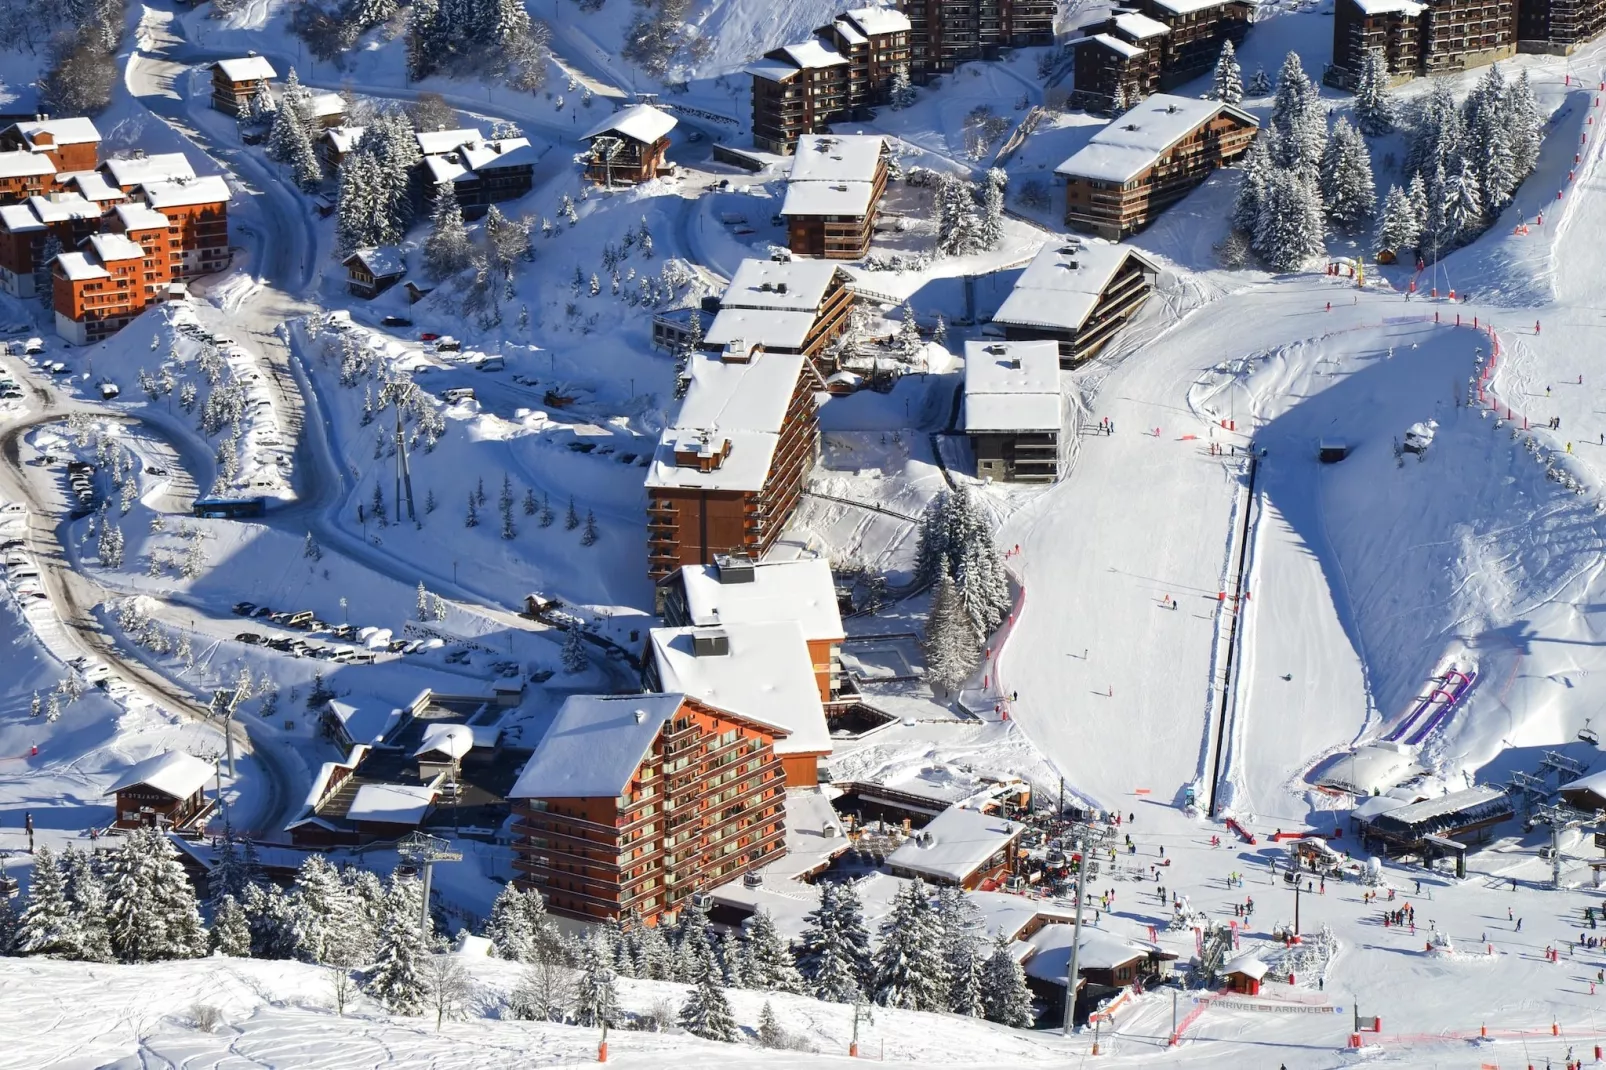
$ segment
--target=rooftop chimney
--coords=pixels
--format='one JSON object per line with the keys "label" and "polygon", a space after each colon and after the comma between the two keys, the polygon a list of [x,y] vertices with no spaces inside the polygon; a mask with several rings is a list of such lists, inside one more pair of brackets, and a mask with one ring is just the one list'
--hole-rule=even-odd
{"label": "rooftop chimney", "polygon": [[639,724],[644,723],[647,715],[645,709],[637,708],[634,712],[635,723]]}
{"label": "rooftop chimney", "polygon": [[749,555],[737,553],[722,555],[715,555],[715,561],[719,583],[724,584],[739,584],[756,582],[755,563]]}
{"label": "rooftop chimney", "polygon": [[695,657],[726,656],[730,653],[728,634],[720,629],[710,629],[693,633],[693,653]]}

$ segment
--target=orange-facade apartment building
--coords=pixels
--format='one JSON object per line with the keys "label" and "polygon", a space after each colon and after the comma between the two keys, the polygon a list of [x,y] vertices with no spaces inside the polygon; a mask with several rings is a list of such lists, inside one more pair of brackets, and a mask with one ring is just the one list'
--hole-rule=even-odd
{"label": "orange-facade apartment building", "polygon": [[636,916],[650,924],[678,910],[690,896],[758,868],[784,853],[784,783],[773,745],[784,729],[726,711],[681,694],[602,695],[568,698],[507,796],[513,802],[515,884],[542,892],[553,914],[594,921]]}
{"label": "orange-facade apartment building", "polygon": [[56,174],[95,170],[99,164],[98,149],[101,137],[92,121],[84,116],[59,119],[42,118],[14,124],[0,133],[0,151],[26,151],[48,159]]}

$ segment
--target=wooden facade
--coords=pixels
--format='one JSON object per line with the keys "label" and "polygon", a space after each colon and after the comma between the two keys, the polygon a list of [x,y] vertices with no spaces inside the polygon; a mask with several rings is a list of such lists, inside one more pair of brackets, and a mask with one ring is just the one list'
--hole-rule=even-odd
{"label": "wooden facade", "polygon": [[202,788],[181,800],[147,785],[134,785],[116,792],[116,819],[113,823],[115,828],[136,829],[148,827],[171,828],[184,828],[209,808]]}
{"label": "wooden facade", "polygon": [[0,153],[0,205],[11,205],[23,203],[34,195],[43,196],[58,188],[56,180],[57,171],[52,161],[40,154],[16,149]]}
{"label": "wooden facade", "polygon": [[212,107],[238,118],[246,116],[250,111],[253,99],[276,74],[267,60],[253,53],[245,57],[220,61],[212,64]]}
{"label": "wooden facade", "polygon": [[817,181],[799,183],[804,187],[826,187],[818,191],[827,199],[818,203],[818,209],[830,209],[833,195],[845,201],[856,198],[852,209],[835,211],[809,209],[807,199],[800,197],[798,201],[806,210],[793,210],[792,185],[788,186],[788,200],[781,210],[787,224],[789,248],[794,255],[857,261],[869,253],[880,202],[884,195],[889,171],[884,154],[877,162],[872,179],[865,190],[864,183]]}
{"label": "wooden facade", "polygon": [[611,157],[604,157],[598,150],[598,142],[603,135],[591,138],[592,153],[587,161],[585,175],[588,180],[602,186],[633,185],[648,181],[658,176],[667,165],[666,159],[670,138],[666,135],[648,143],[620,134],[613,134],[621,143],[618,152]]}
{"label": "wooden facade", "polygon": [[[648,573],[655,581],[683,566],[713,564],[717,554],[744,553],[757,559],[773,545],[799,503],[816,454],[819,430],[814,395],[818,379],[806,361],[794,387],[762,486],[748,489],[721,489],[648,485]],[[700,467],[698,458],[675,456],[676,467]],[[704,471],[717,470],[724,458],[714,461],[703,459]]]}
{"label": "wooden facade", "polygon": [[785,852],[783,763],[774,754],[775,729],[683,697],[679,708],[663,726],[617,797],[545,797],[517,799],[514,808],[515,884],[542,892],[551,913],[589,921],[606,921],[636,914],[650,925],[681,907],[690,896],[756,869]]}
{"label": "wooden facade", "polygon": [[1411,0],[1394,0],[1380,3],[1373,0],[1335,0],[1333,58],[1327,80],[1353,88],[1357,82],[1367,51],[1380,52],[1389,73],[1399,79],[1413,78],[1420,69],[1420,25],[1421,5]]}
{"label": "wooden facade", "polygon": [[773,50],[747,69],[752,76],[752,128],[756,148],[784,155],[802,135],[823,132],[834,122],[867,117],[868,109],[887,102],[896,71],[911,67],[909,20],[890,9],[865,9],[846,12],[818,30],[810,41]]}
{"label": "wooden facade", "polygon": [[1053,0],[903,0],[902,7],[910,22],[910,69],[915,80],[924,83],[937,74],[950,73],[961,63],[972,60],[996,58],[1004,48],[1052,44],[1056,6]]}
{"label": "wooden facade", "polygon": [[1380,51],[1394,80],[1455,72],[1492,63],[1516,53],[1520,36],[1526,51],[1570,51],[1580,39],[1577,34],[1597,35],[1606,25],[1606,2],[1595,0],[1567,4],[1567,13],[1554,22],[1552,17],[1559,7],[1541,0],[1520,5],[1514,0],[1440,0],[1434,3],[1411,0],[1336,0],[1334,11],[1333,58],[1324,80],[1352,89],[1357,83],[1367,51]]}
{"label": "wooden facade", "polygon": [[28,151],[49,160],[56,173],[94,170],[99,166],[98,151],[100,136],[89,119],[75,118],[63,120],[44,119],[15,124],[0,133],[0,151]]}
{"label": "wooden facade", "polygon": [[382,251],[360,250],[349,255],[341,262],[347,273],[347,289],[352,295],[371,300],[399,282],[405,273],[405,267],[395,250]]}
{"label": "wooden facade", "polygon": [[1170,32],[1159,42],[1162,53],[1159,91],[1167,91],[1212,71],[1219,57],[1223,44],[1230,39],[1237,47],[1247,34],[1252,6],[1244,0],[1224,0],[1206,5],[1180,0],[1139,0],[1137,10],[1142,14],[1166,25]]}
{"label": "wooden facade", "polygon": [[1235,160],[1247,150],[1259,128],[1253,117],[1231,105],[1220,105],[1215,113],[1154,153],[1152,161],[1125,180],[1076,173],[1076,156],[1061,166],[1060,173],[1067,176],[1065,225],[1116,241],[1147,226],[1161,212],[1204,182],[1214,170]]}
{"label": "wooden facade", "polygon": [[1517,7],[1519,51],[1570,54],[1579,45],[1606,33],[1606,0],[1523,0]]}
{"label": "wooden facade", "polygon": [[1139,99],[1158,90],[1160,82],[1161,50],[1125,40],[1118,35],[1102,31],[1073,41],[1070,46],[1075,54],[1070,102],[1072,106],[1101,111]]}

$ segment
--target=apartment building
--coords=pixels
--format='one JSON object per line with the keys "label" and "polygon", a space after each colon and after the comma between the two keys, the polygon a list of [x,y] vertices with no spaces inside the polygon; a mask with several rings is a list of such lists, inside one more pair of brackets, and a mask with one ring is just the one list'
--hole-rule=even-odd
{"label": "apartment building", "polygon": [[846,329],[854,294],[846,287],[850,276],[829,261],[801,260],[784,261],[744,259],[722,297],[718,313],[704,338],[704,348],[717,353],[730,348],[809,356],[824,375],[827,370],[825,348]]}
{"label": "apartment building", "polygon": [[147,154],[139,149],[129,155],[111,158],[101,163],[100,172],[112,186],[133,197],[142,197],[139,187],[147,183],[160,182],[191,181],[197,177],[187,157],[182,153]]}
{"label": "apartment building", "polygon": [[799,137],[826,131],[831,123],[866,117],[869,109],[888,101],[895,73],[910,69],[910,20],[904,15],[890,8],[864,8],[843,12],[807,41],[774,49],[746,69],[752,77],[753,136],[756,148],[779,154],[788,154]]}
{"label": "apartment building", "polygon": [[996,58],[1003,48],[1053,44],[1055,0],[904,0],[901,6],[909,22],[910,72],[915,81],[925,83],[934,75],[952,72],[958,64],[971,60]]}
{"label": "apartment building", "polygon": [[1394,80],[1456,72],[1507,58],[1521,51],[1566,53],[1606,27],[1606,2],[1595,0],[1560,5],[1541,0],[1518,4],[1515,0],[1442,0],[1433,3],[1410,0],[1335,0],[1332,62],[1324,77],[1329,83],[1352,88],[1357,82],[1367,51],[1381,51]]}
{"label": "apartment building", "polygon": [[1059,351],[1052,341],[966,341],[964,392],[964,429],[976,458],[978,478],[1014,482],[1052,483],[1059,477],[1061,453],[1059,442],[1062,418],[1062,402],[1059,386]]}
{"label": "apartment building", "polygon": [[451,183],[464,216],[471,219],[485,214],[491,204],[516,199],[529,193],[533,185],[533,167],[538,156],[528,140],[522,137],[486,139],[478,128],[465,128],[454,130],[416,133],[421,152],[425,188],[430,197],[440,186]]}
{"label": "apartment building", "polygon": [[1159,90],[1166,91],[1210,72],[1217,61],[1223,44],[1230,39],[1236,46],[1241,44],[1248,30],[1253,5],[1245,0],[1138,0],[1136,7],[1138,13],[1167,27],[1168,32],[1161,40],[1161,74]]}
{"label": "apartment building", "polygon": [[593,922],[635,916],[652,925],[671,918],[689,897],[760,867],[784,853],[784,783],[774,744],[786,736],[786,729],[676,693],[569,697],[507,796],[513,805],[515,884],[542,892],[551,913]]}
{"label": "apartment building", "polygon": [[1002,327],[1006,341],[1050,340],[1057,343],[1060,367],[1070,369],[1098,355],[1126,322],[1138,313],[1153,291],[1159,271],[1157,264],[1129,245],[1070,239],[1048,243],[1036,253],[993,318],[993,323]]}
{"label": "apartment building", "polygon": [[101,137],[92,121],[84,117],[56,119],[42,118],[16,123],[0,133],[0,150],[29,152],[49,160],[56,173],[95,170],[98,165],[98,148]]}
{"label": "apartment building", "polygon": [[1606,28],[1606,0],[1524,0],[1517,5],[1517,34],[1519,51],[1569,55],[1580,45],[1599,36]]}
{"label": "apartment building", "polygon": [[868,255],[880,200],[885,192],[888,172],[885,139],[878,135],[819,135],[800,137],[793,160],[780,214],[787,222],[789,247],[795,255],[852,260]]}
{"label": "apartment building", "polygon": [[1055,170],[1066,179],[1066,225],[1114,240],[1144,228],[1162,211],[1197,187],[1217,168],[1236,159],[1244,153],[1258,131],[1258,121],[1251,114],[1234,105],[1158,93],[1114,120]]}
{"label": "apartment building", "polygon": [[757,558],[770,548],[794,512],[818,450],[818,425],[814,395],[823,386],[812,364],[803,354],[766,351],[736,339],[718,354],[694,353],[688,364],[690,384],[672,426],[661,434],[645,483],[648,494],[648,575],[657,580],[684,566],[711,564],[719,554],[742,553]]}
{"label": "apartment building", "polygon": [[150,254],[137,242],[123,234],[105,233],[89,237],[81,249],[57,255],[53,275],[53,300],[57,334],[75,345],[88,345],[113,335],[151,304],[156,302],[170,279],[159,255]]}
{"label": "apartment building", "polygon": [[227,207],[231,196],[225,179],[215,175],[189,179],[180,178],[145,182],[138,188],[144,203],[166,216],[177,230],[175,245],[182,253],[182,269],[177,277],[201,275],[223,270],[229,262]]}
{"label": "apartment building", "polygon": [[55,188],[56,167],[48,157],[23,150],[0,151],[0,205],[13,205],[22,203],[32,196],[46,194]]}
{"label": "apartment building", "polygon": [[1154,93],[1163,92],[1210,72],[1227,40],[1240,45],[1248,30],[1250,5],[1240,0],[1140,0],[1138,10],[1119,9],[1103,22],[1083,28],[1084,36],[1072,42],[1075,58],[1071,104],[1084,108],[1121,110]]}

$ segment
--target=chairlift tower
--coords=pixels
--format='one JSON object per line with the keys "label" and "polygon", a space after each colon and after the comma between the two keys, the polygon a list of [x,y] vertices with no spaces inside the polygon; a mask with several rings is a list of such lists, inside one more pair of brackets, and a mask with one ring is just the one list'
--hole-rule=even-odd
{"label": "chairlift tower", "polygon": [[395,402],[395,441],[397,454],[396,490],[395,497],[398,522],[404,492],[408,519],[416,523],[416,516],[401,412],[402,402],[398,397]]}
{"label": "chairlift tower", "polygon": [[1548,825],[1551,830],[1551,848],[1552,888],[1560,890],[1561,885],[1561,860],[1560,837],[1564,830],[1599,826],[1606,815],[1603,811],[1586,812],[1566,805],[1546,805],[1538,808],[1529,818],[1527,823],[1530,827],[1540,824]]}
{"label": "chairlift tower", "polygon": [[1069,838],[1073,846],[1080,854],[1074,896],[1074,916],[1073,937],[1067,968],[1067,991],[1063,1032],[1068,1037],[1074,1032],[1074,1008],[1076,1000],[1079,965],[1080,933],[1082,929],[1086,882],[1087,877],[1099,874],[1099,864],[1092,856],[1093,850],[1104,845],[1113,834],[1113,829],[1101,831],[1086,825],[1077,825],[1071,830]]}
{"label": "chairlift tower", "polygon": [[438,862],[462,860],[462,853],[452,848],[449,840],[416,831],[397,843],[398,854],[401,859],[418,867],[423,874],[420,926],[421,938],[428,932],[430,894],[433,865]]}
{"label": "chairlift tower", "polygon": [[218,689],[214,693],[210,708],[214,716],[221,715],[224,721],[223,731],[227,752],[228,772],[231,780],[235,779],[235,753],[232,732],[232,721],[241,697],[238,689]]}

